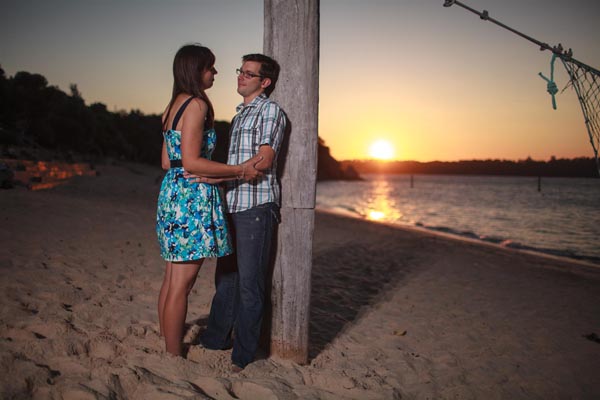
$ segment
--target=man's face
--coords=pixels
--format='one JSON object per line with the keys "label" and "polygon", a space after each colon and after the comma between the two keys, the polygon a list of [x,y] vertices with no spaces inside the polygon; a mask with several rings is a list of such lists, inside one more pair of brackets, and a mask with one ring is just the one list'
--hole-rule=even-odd
{"label": "man's face", "polygon": [[244,72],[238,75],[237,81],[238,85],[237,90],[239,94],[245,98],[253,98],[261,94],[271,81],[267,78],[261,78],[259,71],[261,66],[259,62],[251,61],[245,61],[240,69]]}

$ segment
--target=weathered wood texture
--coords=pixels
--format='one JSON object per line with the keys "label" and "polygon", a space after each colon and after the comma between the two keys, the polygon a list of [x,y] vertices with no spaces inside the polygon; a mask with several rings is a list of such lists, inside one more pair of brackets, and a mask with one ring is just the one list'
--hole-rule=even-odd
{"label": "weathered wood texture", "polygon": [[279,230],[278,246],[273,274],[271,299],[272,303],[271,340],[271,354],[303,364],[307,362],[308,358],[309,317],[310,303],[312,255],[312,240],[314,225],[314,209],[302,209],[282,208],[282,225]]}
{"label": "weathered wood texture", "polygon": [[281,67],[280,77],[272,97],[281,105],[287,115],[291,130],[288,134],[281,174],[282,194],[282,220],[279,231],[273,272],[271,338],[271,354],[301,363],[308,362],[308,336],[312,257],[312,243],[316,189],[318,123],[319,7],[319,0],[294,1],[290,0],[264,0],[264,52],[277,60]]}
{"label": "weathered wood texture", "polygon": [[286,113],[291,124],[291,133],[289,137],[288,152],[283,164],[282,189],[282,205],[295,208],[315,208],[315,190],[317,163],[318,117],[319,37],[319,0],[294,1],[290,0],[265,0],[264,7],[265,20],[264,25],[264,52],[277,60],[281,67],[280,77],[272,96],[282,107]]}

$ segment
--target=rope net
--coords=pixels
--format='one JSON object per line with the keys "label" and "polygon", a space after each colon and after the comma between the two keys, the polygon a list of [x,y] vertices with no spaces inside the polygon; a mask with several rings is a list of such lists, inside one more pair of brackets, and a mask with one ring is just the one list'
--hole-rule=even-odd
{"label": "rope net", "polygon": [[479,16],[482,20],[491,22],[539,46],[541,50],[549,50],[553,52],[553,57],[551,63],[551,74],[549,78],[540,73],[539,74],[547,83],[547,91],[551,94],[553,108],[556,109],[556,103],[555,96],[558,90],[554,81],[554,63],[556,58],[560,58],[570,77],[570,81],[567,87],[572,85],[578,97],[583,113],[589,137],[593,150],[597,168],[600,176],[600,163],[598,154],[600,146],[600,71],[585,64],[573,58],[571,49],[564,51],[561,45],[552,47],[510,27],[491,17],[487,11],[480,12],[464,4],[457,0],[444,0],[444,7],[450,7],[455,4]]}
{"label": "rope net", "polygon": [[600,164],[598,154],[600,143],[600,73],[597,71],[583,64],[566,59],[561,57],[562,62],[569,74],[570,78],[570,85],[572,85],[578,97],[582,110],[589,137],[594,153],[598,173],[600,174]]}

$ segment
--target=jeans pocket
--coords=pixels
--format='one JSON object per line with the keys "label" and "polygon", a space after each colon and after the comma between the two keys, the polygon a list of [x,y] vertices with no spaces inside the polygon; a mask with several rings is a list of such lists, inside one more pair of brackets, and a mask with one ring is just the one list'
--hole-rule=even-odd
{"label": "jeans pocket", "polygon": [[280,224],[281,222],[281,217],[280,208],[277,206],[275,205],[270,209],[271,215],[274,220],[275,225]]}

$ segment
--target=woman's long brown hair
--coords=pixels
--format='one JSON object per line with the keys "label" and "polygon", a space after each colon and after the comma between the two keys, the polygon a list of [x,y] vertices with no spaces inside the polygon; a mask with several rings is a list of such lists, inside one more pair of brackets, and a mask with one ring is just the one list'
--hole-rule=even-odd
{"label": "woman's long brown hair", "polygon": [[174,79],[172,95],[162,127],[163,131],[167,130],[167,122],[169,118],[172,107],[178,95],[184,93],[190,94],[201,99],[206,102],[208,106],[208,110],[205,127],[213,127],[214,123],[214,110],[212,104],[209,99],[204,90],[202,80],[203,73],[213,67],[215,62],[215,57],[211,50],[206,47],[196,44],[190,44],[184,46],[179,49],[175,56],[173,64],[173,75]]}

